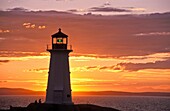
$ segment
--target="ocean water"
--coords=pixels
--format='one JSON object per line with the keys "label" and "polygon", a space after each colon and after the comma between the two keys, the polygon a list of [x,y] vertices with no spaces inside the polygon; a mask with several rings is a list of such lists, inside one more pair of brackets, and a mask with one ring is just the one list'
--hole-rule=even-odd
{"label": "ocean water", "polygon": [[[109,107],[115,108],[124,111],[170,111],[170,97],[163,97],[145,96],[74,96],[73,99],[74,103],[77,104],[82,104],[80,103],[87,104],[92,104]],[[30,103],[35,101],[36,100],[41,99],[43,103],[45,99],[45,97],[44,96],[0,96],[0,109],[9,109],[10,105],[13,106],[26,106]]]}

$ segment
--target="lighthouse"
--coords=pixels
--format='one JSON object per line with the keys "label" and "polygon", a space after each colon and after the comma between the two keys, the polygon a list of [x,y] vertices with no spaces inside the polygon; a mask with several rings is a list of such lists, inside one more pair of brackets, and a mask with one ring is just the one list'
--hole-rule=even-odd
{"label": "lighthouse", "polygon": [[68,36],[61,31],[61,29],[59,29],[59,31],[51,36],[52,38],[52,47],[50,50],[47,46],[47,51],[51,52],[50,53],[50,63],[49,67],[48,80],[46,94],[46,98],[45,103],[54,104],[73,104],[72,99],[71,90],[70,77],[69,60],[69,53],[73,51],[71,48],[68,48]]}

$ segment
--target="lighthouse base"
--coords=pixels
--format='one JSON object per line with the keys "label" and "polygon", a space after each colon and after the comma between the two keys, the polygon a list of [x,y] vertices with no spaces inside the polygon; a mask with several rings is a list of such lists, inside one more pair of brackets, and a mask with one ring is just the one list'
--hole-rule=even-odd
{"label": "lighthouse base", "polygon": [[64,91],[65,90],[49,90],[49,92],[47,94],[45,103],[50,104],[73,104],[72,100],[70,95],[72,94],[70,94],[68,97],[67,95],[69,94],[65,94]]}

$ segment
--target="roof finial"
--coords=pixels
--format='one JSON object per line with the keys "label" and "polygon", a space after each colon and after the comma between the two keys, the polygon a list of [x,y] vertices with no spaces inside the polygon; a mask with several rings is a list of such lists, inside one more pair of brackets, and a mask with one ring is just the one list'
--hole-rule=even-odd
{"label": "roof finial", "polygon": [[59,32],[61,32],[61,28],[59,28]]}

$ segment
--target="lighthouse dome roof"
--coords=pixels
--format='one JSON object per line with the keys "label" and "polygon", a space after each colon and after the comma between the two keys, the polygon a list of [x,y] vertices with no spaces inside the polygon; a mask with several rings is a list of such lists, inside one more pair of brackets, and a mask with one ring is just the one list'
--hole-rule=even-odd
{"label": "lighthouse dome roof", "polygon": [[62,38],[60,37],[64,38],[67,38],[69,36],[61,32],[61,28],[59,28],[59,31],[51,36],[54,38],[54,37],[58,38]]}

